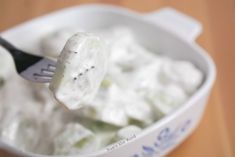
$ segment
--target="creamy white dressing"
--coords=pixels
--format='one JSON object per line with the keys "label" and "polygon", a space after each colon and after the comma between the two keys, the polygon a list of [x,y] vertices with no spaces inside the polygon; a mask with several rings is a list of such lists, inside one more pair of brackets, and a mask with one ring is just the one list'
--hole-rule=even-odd
{"label": "creamy white dressing", "polygon": [[[59,61],[59,67],[55,78],[60,80],[53,86],[55,93],[62,89],[63,93],[57,93],[60,99],[71,108],[82,106],[79,110],[67,111],[56,102],[48,89],[47,85],[35,85],[23,80],[12,71],[10,76],[4,72],[3,77],[6,81],[0,89],[0,136],[2,140],[25,151],[35,152],[40,154],[59,155],[80,154],[97,150],[121,139],[130,137],[132,135],[138,135],[146,127],[157,121],[164,116],[171,113],[183,104],[198,89],[202,82],[203,74],[191,63],[187,61],[174,60],[147,49],[137,42],[134,35],[131,30],[125,27],[117,27],[109,29],[92,32],[103,39],[108,46],[108,51],[103,51],[92,44],[80,44],[91,36],[83,38],[76,38],[66,46],[63,51],[71,51],[71,53],[65,53],[60,56]],[[107,72],[103,80],[100,76],[100,71],[93,75],[86,77],[91,78],[100,77],[101,85],[98,91],[91,101],[83,100],[83,95],[76,95],[79,90],[86,91],[86,94],[92,93],[94,88],[83,89],[82,86],[88,84],[81,81],[79,86],[71,79],[76,76],[73,72],[79,70],[83,71],[82,67],[89,67],[94,63],[100,66],[101,62],[94,62],[98,56],[85,56],[91,54],[87,51],[92,47],[98,53],[108,53],[109,59]],[[63,34],[63,31],[70,32],[70,30],[63,29],[49,34],[42,39],[42,43],[46,43],[55,50],[59,50],[64,46],[66,39],[61,35],[56,44],[54,38],[50,41],[54,34]],[[11,59],[7,59],[3,63],[0,57],[0,69],[8,64],[13,67]],[[81,57],[77,57],[73,52],[79,50]],[[50,51],[42,52],[50,56],[57,56],[57,54],[50,55]],[[61,98],[65,94],[69,97],[74,97],[69,99]],[[61,70],[63,64],[66,66],[66,70]],[[66,79],[61,77],[65,73]],[[76,91],[77,92],[71,92],[70,88]],[[69,61],[73,65],[68,65]],[[27,138],[22,138],[27,134]],[[96,43],[100,42],[95,39]],[[67,81],[68,85],[64,86]],[[78,60],[82,62],[75,62]]]}

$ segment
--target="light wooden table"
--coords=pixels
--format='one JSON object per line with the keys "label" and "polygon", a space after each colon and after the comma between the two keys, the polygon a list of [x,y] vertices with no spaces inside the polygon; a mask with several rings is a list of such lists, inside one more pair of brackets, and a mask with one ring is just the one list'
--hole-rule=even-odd
{"label": "light wooden table", "polygon": [[[155,10],[166,6],[170,6],[190,15],[200,21],[204,27],[204,33],[198,38],[198,43],[208,51],[215,61],[218,69],[217,79],[204,116],[199,126],[193,134],[186,141],[170,154],[167,156],[172,157],[235,157],[235,96],[235,75],[234,71],[235,65],[235,0],[0,0],[0,31],[1,31],[22,22],[46,13],[65,7],[87,3],[95,2],[104,3],[109,3],[122,6],[136,10],[140,12],[146,12]],[[0,152],[0,157],[13,157],[5,152]]]}

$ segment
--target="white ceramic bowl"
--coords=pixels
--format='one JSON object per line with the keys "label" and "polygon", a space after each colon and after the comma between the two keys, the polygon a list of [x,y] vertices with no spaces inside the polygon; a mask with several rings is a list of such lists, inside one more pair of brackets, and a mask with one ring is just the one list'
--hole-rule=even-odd
{"label": "white ceramic bowl", "polygon": [[[192,62],[203,72],[205,76],[203,84],[193,96],[181,107],[171,114],[165,117],[151,126],[147,128],[139,135],[130,139],[121,141],[96,152],[92,152],[86,155],[74,155],[74,157],[158,157],[166,155],[184,140],[195,129],[201,118],[212,86],[215,79],[215,67],[213,62],[206,52],[195,43],[195,38],[201,33],[201,24],[189,17],[170,8],[165,8],[158,11],[147,14],[141,14],[122,8],[104,5],[83,5],[59,11],[22,24],[0,34],[19,47],[29,50],[39,50],[38,43],[41,36],[53,29],[75,26],[86,28],[86,30],[92,29],[96,29],[118,25],[126,25],[133,30],[139,42],[146,47],[154,51],[161,52],[173,58],[184,59]],[[0,147],[7,150],[16,156],[33,157],[46,157],[44,156],[20,151],[16,148],[10,146],[0,141]]]}

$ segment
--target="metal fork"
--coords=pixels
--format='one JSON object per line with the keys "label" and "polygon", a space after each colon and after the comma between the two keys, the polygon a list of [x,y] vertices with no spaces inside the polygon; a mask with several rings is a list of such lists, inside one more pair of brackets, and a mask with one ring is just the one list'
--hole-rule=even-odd
{"label": "metal fork", "polygon": [[17,72],[21,76],[25,79],[34,82],[42,83],[46,83],[50,82],[55,70],[55,66],[56,62],[50,59],[44,57],[31,54],[28,53],[18,49],[7,41],[1,37],[0,38],[0,45],[8,51],[12,56],[13,57]]}

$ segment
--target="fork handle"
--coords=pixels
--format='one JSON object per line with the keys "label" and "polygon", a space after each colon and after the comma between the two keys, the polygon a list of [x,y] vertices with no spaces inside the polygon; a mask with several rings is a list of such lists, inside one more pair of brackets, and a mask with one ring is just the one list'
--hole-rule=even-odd
{"label": "fork handle", "polygon": [[9,51],[14,58],[22,53],[17,49],[17,48],[7,41],[0,36],[0,45],[4,48]]}
{"label": "fork handle", "polygon": [[27,53],[23,51],[18,49],[10,43],[4,39],[0,36],[0,46],[1,46],[7,50],[9,51],[9,52],[12,56],[15,62],[16,67],[17,71],[18,72],[20,73],[26,69],[26,68],[42,59],[42,57],[30,54]]}

